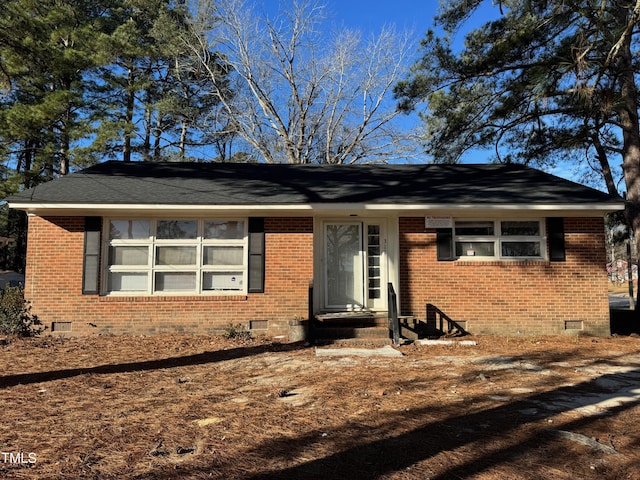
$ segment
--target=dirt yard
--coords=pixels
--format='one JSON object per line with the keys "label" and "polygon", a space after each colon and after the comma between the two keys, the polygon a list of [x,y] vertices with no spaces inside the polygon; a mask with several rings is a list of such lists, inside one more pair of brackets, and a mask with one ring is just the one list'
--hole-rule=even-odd
{"label": "dirt yard", "polygon": [[413,344],[401,347],[402,357],[338,355],[318,356],[315,347],[278,343],[265,339],[239,341],[214,337],[173,335],[152,338],[101,336],[72,339],[0,339],[0,403],[3,412],[0,427],[0,477],[11,479],[427,479],[640,479],[640,338],[539,337],[535,338],[470,337],[477,345],[424,346]]}

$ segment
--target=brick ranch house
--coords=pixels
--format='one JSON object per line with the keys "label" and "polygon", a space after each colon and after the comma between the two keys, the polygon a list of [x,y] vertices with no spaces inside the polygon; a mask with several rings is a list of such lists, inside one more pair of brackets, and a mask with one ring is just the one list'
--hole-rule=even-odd
{"label": "brick ranch house", "polygon": [[538,335],[580,331],[597,335],[610,334],[603,217],[608,212],[624,208],[621,202],[599,191],[527,167],[513,165],[299,165],[105,162],[9,197],[10,207],[27,212],[29,219],[25,294],[50,332],[75,335],[92,333],[149,334],[164,332],[220,333],[231,323],[271,335],[286,334],[291,322],[328,312],[388,312],[388,284],[397,292],[398,313],[434,323],[426,306],[476,334]]}

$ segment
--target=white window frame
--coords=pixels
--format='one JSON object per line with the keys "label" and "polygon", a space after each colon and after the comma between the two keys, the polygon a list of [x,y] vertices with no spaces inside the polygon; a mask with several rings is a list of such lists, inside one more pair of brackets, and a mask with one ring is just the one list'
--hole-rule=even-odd
{"label": "white window frame", "polygon": [[[541,218],[484,218],[480,219],[464,218],[454,218],[453,239],[453,247],[457,260],[502,260],[506,261],[513,260],[543,260],[547,259],[547,243],[545,226],[546,222]],[[539,244],[540,250],[540,256],[508,256],[502,255],[502,244],[505,242],[535,242]],[[539,226],[539,235],[503,235],[502,230],[502,222],[537,222]],[[493,223],[493,235],[459,235],[455,226],[460,222]],[[463,243],[465,242],[474,243],[472,242],[493,243],[494,255],[477,255],[462,249],[463,254],[458,256],[458,243]]]}
{"label": "white window frame", "polygon": [[[161,217],[157,218],[114,216],[104,219],[103,230],[103,294],[117,296],[142,296],[219,295],[247,295],[248,286],[248,218],[244,217],[237,218]],[[196,251],[196,262],[192,265],[156,265],[157,248],[163,246],[181,246],[194,247]],[[157,226],[159,221],[196,221],[197,231],[195,239],[157,239]],[[110,228],[112,221],[142,221],[149,222],[150,237],[141,239],[111,239]],[[242,264],[234,265],[205,265],[204,260],[205,247],[242,247]],[[120,247],[123,246],[146,247],[148,251],[147,265],[111,265],[111,247]],[[176,290],[158,290],[156,286],[156,275],[166,272],[193,273],[195,277],[194,289]],[[242,239],[205,239],[204,224],[211,221],[216,222],[243,222]],[[110,280],[113,274],[138,273],[145,273],[147,278],[145,290],[111,290]],[[207,274],[217,273],[241,274],[240,288],[204,289],[203,277]],[[235,281],[232,275],[231,280]]]}

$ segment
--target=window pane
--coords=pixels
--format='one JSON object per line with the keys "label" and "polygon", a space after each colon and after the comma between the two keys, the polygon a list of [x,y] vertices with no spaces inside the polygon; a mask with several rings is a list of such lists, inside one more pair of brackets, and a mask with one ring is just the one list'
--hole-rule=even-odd
{"label": "window pane", "polygon": [[84,257],[83,266],[84,270],[83,283],[83,292],[98,292],[99,259],[100,258],[96,255],[88,255]]}
{"label": "window pane", "polygon": [[264,232],[250,232],[249,235],[249,254],[254,255],[262,255],[264,251]]}
{"label": "window pane", "polygon": [[161,246],[156,248],[156,265],[196,265],[196,246]]}
{"label": "window pane", "polygon": [[507,236],[540,236],[540,225],[538,221],[501,221],[501,227],[502,235]]}
{"label": "window pane", "polygon": [[147,246],[118,246],[110,248],[110,252],[109,265],[148,265],[148,254],[149,250]]}
{"label": "window pane", "polygon": [[494,235],[494,222],[490,221],[455,221],[455,233],[460,236],[463,235],[488,236]]}
{"label": "window pane", "polygon": [[494,242],[473,242],[466,241],[462,242],[456,242],[456,256],[462,257],[467,256],[494,256]]}
{"label": "window pane", "polygon": [[242,265],[244,256],[243,253],[244,250],[242,246],[206,246],[202,249],[204,250],[203,265]]}
{"label": "window pane", "polygon": [[147,281],[148,276],[146,272],[114,272],[109,275],[109,284],[108,289],[113,292],[122,291],[146,291],[148,282]]}
{"label": "window pane", "polygon": [[150,235],[150,222],[146,220],[110,220],[110,239],[147,239]]}
{"label": "window pane", "polygon": [[368,255],[373,256],[379,256],[381,252],[380,246],[378,245],[369,245],[368,248]]}
{"label": "window pane", "polygon": [[156,281],[155,288],[156,291],[195,291],[196,285],[196,276],[195,272],[157,272],[155,276]]}
{"label": "window pane", "polygon": [[193,220],[161,220],[157,222],[157,230],[156,235],[158,239],[193,239],[197,238],[197,221]]}
{"label": "window pane", "polygon": [[540,243],[533,241],[531,242],[502,242],[502,256],[509,257],[540,257],[541,255]]}
{"label": "window pane", "polygon": [[206,221],[204,227],[204,239],[244,239],[244,221]]}
{"label": "window pane", "polygon": [[242,272],[205,272],[203,275],[203,284],[202,286],[203,290],[242,290],[243,286],[243,276]]}

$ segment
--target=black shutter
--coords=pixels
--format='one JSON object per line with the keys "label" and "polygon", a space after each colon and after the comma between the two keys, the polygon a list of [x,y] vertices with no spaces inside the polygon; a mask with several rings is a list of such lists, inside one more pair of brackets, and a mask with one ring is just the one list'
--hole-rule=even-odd
{"label": "black shutter", "polygon": [[552,261],[566,261],[565,247],[564,224],[564,219],[561,217],[551,217],[547,219],[547,229],[549,249],[549,259]]}
{"label": "black shutter", "polygon": [[437,249],[437,261],[450,261],[455,260],[454,251],[454,246],[452,229],[437,229],[436,231],[437,235],[436,239]]}
{"label": "black shutter", "polygon": [[83,267],[82,294],[99,294],[100,258],[100,244],[102,217],[85,217],[84,242]]}
{"label": "black shutter", "polygon": [[248,230],[249,234],[248,281],[248,293],[264,293],[265,265],[265,243],[264,218],[253,217],[249,219]]}

